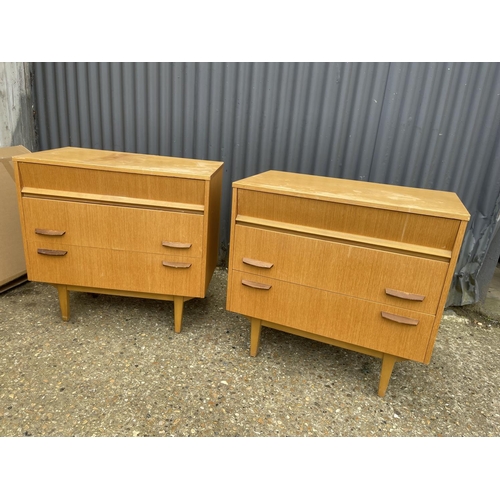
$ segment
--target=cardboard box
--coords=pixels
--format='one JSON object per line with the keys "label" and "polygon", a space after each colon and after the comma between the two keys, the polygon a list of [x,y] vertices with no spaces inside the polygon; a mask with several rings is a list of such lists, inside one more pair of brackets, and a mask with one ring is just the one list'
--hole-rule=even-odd
{"label": "cardboard box", "polygon": [[31,152],[23,146],[13,146],[0,149],[0,293],[27,281],[25,260],[20,221],[12,157]]}

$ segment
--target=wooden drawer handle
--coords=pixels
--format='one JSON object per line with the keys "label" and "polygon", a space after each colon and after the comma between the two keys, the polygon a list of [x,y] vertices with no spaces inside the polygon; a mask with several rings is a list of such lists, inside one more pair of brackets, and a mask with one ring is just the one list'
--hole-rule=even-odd
{"label": "wooden drawer handle", "polygon": [[38,248],[40,249],[37,249],[37,253],[42,255],[55,256],[63,256],[67,254],[67,251],[60,250],[42,249]]}
{"label": "wooden drawer handle", "polygon": [[257,289],[267,290],[271,289],[272,286],[270,285],[260,283],[247,280],[242,280],[242,282],[241,283],[246,286]]}
{"label": "wooden drawer handle", "polygon": [[173,262],[163,261],[162,264],[166,267],[180,269],[185,269],[190,268],[192,264],[191,263]]}
{"label": "wooden drawer handle", "polygon": [[385,292],[386,294],[392,296],[400,298],[407,300],[416,301],[423,301],[425,298],[425,296],[406,292],[396,290],[387,288],[386,287]]}
{"label": "wooden drawer handle", "polygon": [[162,246],[172,248],[187,249],[191,248],[192,244],[190,243],[174,242],[166,241],[162,241]]}
{"label": "wooden drawer handle", "polygon": [[48,229],[44,229],[36,228],[35,230],[35,234],[51,236],[61,236],[65,234],[65,231],[53,230]]}
{"label": "wooden drawer handle", "polygon": [[245,264],[256,267],[269,269],[273,267],[273,264],[245,257],[245,258],[242,259]]}
{"label": "wooden drawer handle", "polygon": [[384,318],[398,323],[410,325],[414,326],[418,325],[419,321],[415,319],[397,315],[385,312],[381,312],[382,317],[384,317]]}

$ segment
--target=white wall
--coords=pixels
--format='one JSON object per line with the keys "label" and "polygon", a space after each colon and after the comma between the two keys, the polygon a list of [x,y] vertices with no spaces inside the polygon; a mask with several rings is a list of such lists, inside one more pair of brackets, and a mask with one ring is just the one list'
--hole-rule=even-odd
{"label": "white wall", "polygon": [[35,128],[34,124],[32,94],[30,80],[30,63],[18,62],[0,62],[0,147],[5,147],[17,145],[22,145],[31,151],[36,151]]}

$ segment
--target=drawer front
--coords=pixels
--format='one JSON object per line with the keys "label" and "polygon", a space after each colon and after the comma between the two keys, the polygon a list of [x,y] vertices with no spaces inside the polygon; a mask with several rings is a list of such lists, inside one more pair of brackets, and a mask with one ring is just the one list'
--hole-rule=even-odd
{"label": "drawer front", "polygon": [[410,256],[317,239],[244,226],[236,224],[233,239],[233,264],[234,269],[256,275],[304,285],[430,314],[436,313],[448,267],[448,263],[440,261]]}
{"label": "drawer front", "polygon": [[[241,314],[364,347],[418,361],[423,363],[434,320],[433,316],[329,292],[308,287],[265,278],[256,279],[255,275],[232,271],[229,277],[231,281],[228,299],[228,310]],[[406,320],[419,322],[415,325],[396,322]],[[244,281],[254,286],[260,286],[264,288],[253,288],[242,283]],[[390,319],[383,317],[382,313],[389,315]]]}
{"label": "drawer front", "polygon": [[460,221],[449,219],[367,207],[336,203],[319,200],[274,194],[242,189],[237,189],[237,215],[245,216],[345,233],[349,233],[371,238],[375,238],[451,251],[454,245]]}
{"label": "drawer front", "polygon": [[180,203],[204,205],[205,184],[203,180],[107,171],[90,169],[39,164],[19,163],[21,187],[84,193],[98,195],[105,195]]}
{"label": "drawer front", "polygon": [[26,237],[40,246],[55,244],[59,244],[152,253],[190,257],[202,257],[203,215],[156,210],[138,209],[86,203],[78,203],[28,198],[23,198],[24,225]]}
{"label": "drawer front", "polygon": [[28,245],[28,278],[33,281],[110,289],[195,297],[204,297],[204,292],[201,285],[202,268],[200,259],[192,258],[183,258],[144,253],[60,245],[42,247],[31,241]]}

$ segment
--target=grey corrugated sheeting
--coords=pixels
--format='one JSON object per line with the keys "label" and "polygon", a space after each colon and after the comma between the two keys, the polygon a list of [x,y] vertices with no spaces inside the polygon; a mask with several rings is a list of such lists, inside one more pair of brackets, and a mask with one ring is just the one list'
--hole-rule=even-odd
{"label": "grey corrugated sheeting", "polygon": [[477,302],[489,283],[494,267],[481,284],[477,281],[488,252],[492,252],[497,262],[500,248],[489,247],[498,228],[498,218],[500,211],[500,63],[417,63],[411,64],[392,64],[388,77],[376,146],[374,152],[369,181],[444,190],[456,192],[472,214],[457,267],[453,287],[448,300],[449,304],[463,305]]}
{"label": "grey corrugated sheeting", "polygon": [[213,63],[34,63],[35,87],[40,149],[74,146],[225,161],[221,224],[221,262],[225,259],[228,246],[231,190],[232,181],[269,169],[274,169],[450,191],[458,194],[472,215],[447,305],[464,305],[479,301],[481,290],[477,279],[486,256],[498,250],[490,246],[497,231],[500,208],[500,105],[500,63]]}

